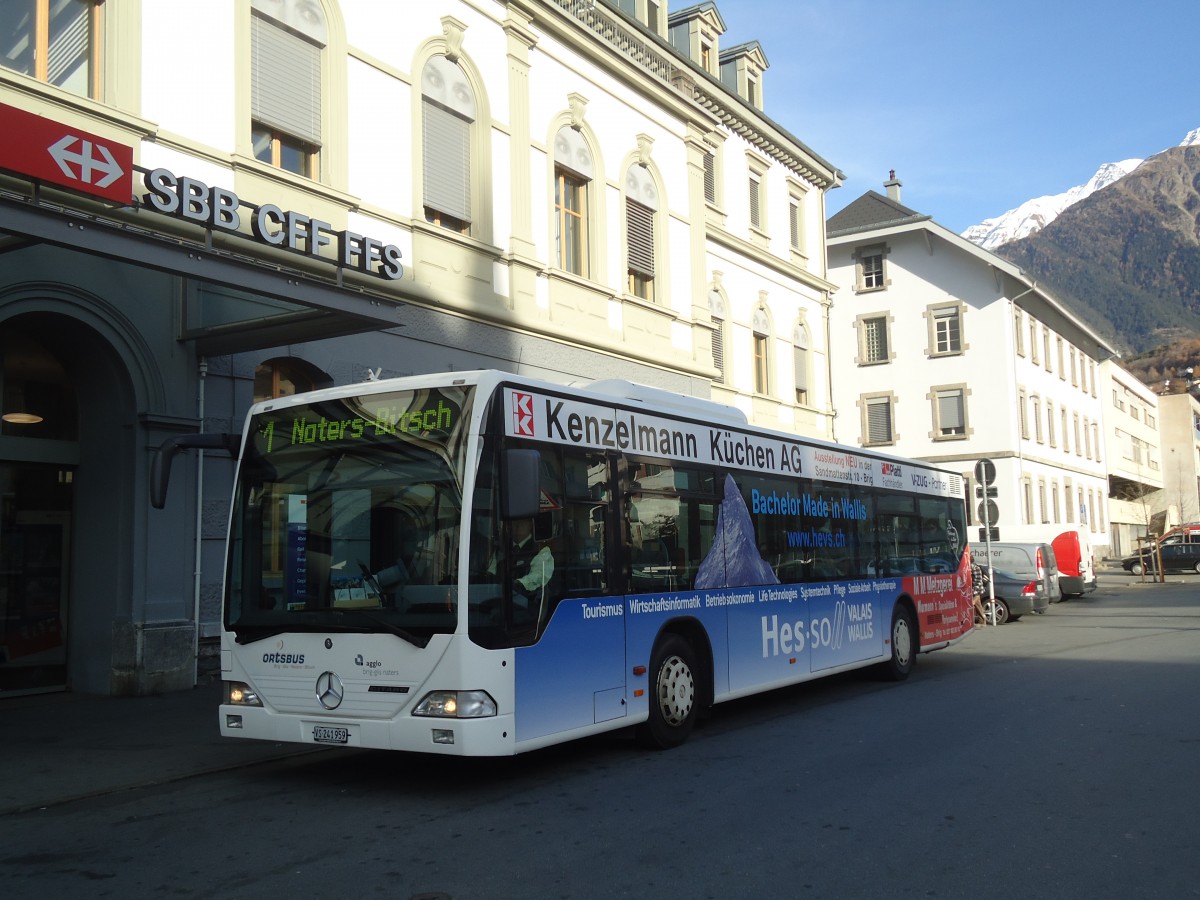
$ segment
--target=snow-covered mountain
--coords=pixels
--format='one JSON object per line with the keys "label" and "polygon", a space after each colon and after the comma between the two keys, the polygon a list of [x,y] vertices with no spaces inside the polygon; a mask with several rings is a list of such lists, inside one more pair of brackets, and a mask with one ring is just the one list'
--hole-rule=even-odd
{"label": "snow-covered mountain", "polygon": [[[994,250],[1004,244],[1037,232],[1054,220],[1063,210],[1089,196],[1096,191],[1124,177],[1145,161],[1140,159],[1129,159],[1102,165],[1088,181],[1059,194],[1031,199],[997,217],[987,219],[961,232],[963,237],[988,250]],[[1200,145],[1200,127],[1188,133],[1179,146]]]}

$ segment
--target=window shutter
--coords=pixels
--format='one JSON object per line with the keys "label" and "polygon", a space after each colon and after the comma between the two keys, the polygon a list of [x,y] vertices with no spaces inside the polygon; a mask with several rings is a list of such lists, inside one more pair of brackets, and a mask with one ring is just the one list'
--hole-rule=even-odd
{"label": "window shutter", "polygon": [[752,175],[749,179],[749,190],[750,224],[757,229],[761,225],[760,194],[760,180],[756,177]]}
{"label": "window shutter", "polygon": [[716,185],[715,154],[707,152],[704,155],[704,193],[706,202],[716,204]]}
{"label": "window shutter", "polygon": [[789,235],[791,248],[796,249],[800,249],[799,208],[798,204],[793,201],[789,206]]}
{"label": "window shutter", "polygon": [[867,401],[867,419],[868,443],[875,444],[892,442],[892,426],[890,401],[886,398],[874,398]]}
{"label": "window shutter", "polygon": [[722,320],[714,318],[713,323],[715,327],[712,333],[712,353],[714,365],[717,371],[715,382],[725,384],[724,336],[724,324]]}
{"label": "window shutter", "polygon": [[76,4],[72,18],[72,7],[67,7],[60,12],[52,14],[47,57],[47,80],[50,84],[65,86],[76,72],[82,68],[84,76],[82,93],[87,94],[86,67],[89,55],[89,17],[91,13],[91,4]]}
{"label": "window shutter", "polygon": [[321,111],[321,48],[254,15],[252,19],[252,118],[256,121],[318,147],[321,143],[322,128]]}
{"label": "window shutter", "polygon": [[808,391],[808,352],[804,347],[795,346],[794,351],[795,385],[798,390]]}
{"label": "window shutter", "polygon": [[940,431],[944,434],[955,433],[961,433],[965,426],[962,404],[962,392],[955,391],[938,395],[938,419]]}
{"label": "window shutter", "polygon": [[628,251],[628,266],[631,271],[650,277],[654,277],[654,246],[653,211],[640,203],[626,199],[626,216]]}
{"label": "window shutter", "polygon": [[425,98],[423,102],[423,141],[424,205],[464,222],[471,222],[470,173],[470,121]]}

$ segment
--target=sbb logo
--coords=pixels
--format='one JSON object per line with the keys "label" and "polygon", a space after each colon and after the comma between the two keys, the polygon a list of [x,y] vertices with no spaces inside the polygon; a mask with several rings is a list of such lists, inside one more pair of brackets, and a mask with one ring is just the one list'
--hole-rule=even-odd
{"label": "sbb logo", "polygon": [[535,436],[533,405],[533,398],[530,394],[515,392],[511,393],[511,402],[513,422],[513,431],[514,435],[531,437]]}

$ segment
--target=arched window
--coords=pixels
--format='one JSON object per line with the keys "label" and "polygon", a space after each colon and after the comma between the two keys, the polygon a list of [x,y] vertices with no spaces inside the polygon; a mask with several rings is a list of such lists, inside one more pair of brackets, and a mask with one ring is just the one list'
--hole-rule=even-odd
{"label": "arched window", "polygon": [[320,152],[323,142],[322,100],[324,88],[323,56],[328,40],[328,27],[323,8],[319,2],[280,3],[269,0],[252,0],[251,39],[251,137],[254,156],[267,164],[311,178],[320,176]]}
{"label": "arched window", "polygon": [[581,132],[570,127],[563,127],[557,132],[554,142],[554,159],[555,265],[564,271],[584,277],[589,277],[590,242],[588,225],[590,212],[589,197],[594,176],[593,154]]}
{"label": "arched window", "polygon": [[472,130],[477,117],[477,103],[474,91],[463,69],[445,56],[434,56],[425,63],[421,78],[422,99],[424,214],[427,222],[461,233],[469,233],[474,219],[472,208]]}
{"label": "arched window", "polygon": [[711,321],[713,326],[711,339],[713,364],[717,372],[715,379],[717,383],[722,384],[726,383],[725,334],[727,311],[725,300],[721,292],[715,288],[710,289],[708,297],[709,301]]}
{"label": "arched window", "polygon": [[765,308],[760,306],[754,310],[752,322],[752,330],[754,361],[755,392],[761,394],[769,394],[770,384],[769,374],[770,370],[769,348],[771,327],[769,316]]}
{"label": "arched window", "polygon": [[625,181],[625,202],[628,290],[630,294],[648,300],[655,300],[655,241],[656,217],[659,204],[658,189],[647,167],[633,164],[628,170]]}
{"label": "arched window", "polygon": [[325,373],[305,361],[288,357],[269,359],[255,368],[253,402],[289,396],[314,389],[331,385],[333,381]]}
{"label": "arched window", "polygon": [[809,405],[809,337],[808,328],[802,320],[796,324],[793,333],[794,366],[795,400],[796,405]]}

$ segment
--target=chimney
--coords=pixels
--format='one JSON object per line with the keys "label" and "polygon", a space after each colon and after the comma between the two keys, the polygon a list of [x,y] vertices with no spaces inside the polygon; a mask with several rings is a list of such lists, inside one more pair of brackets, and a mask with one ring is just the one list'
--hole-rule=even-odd
{"label": "chimney", "polygon": [[901,190],[902,184],[896,177],[895,170],[890,170],[889,175],[889,180],[884,183],[888,198],[897,203],[901,203]]}

